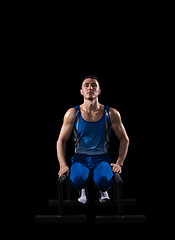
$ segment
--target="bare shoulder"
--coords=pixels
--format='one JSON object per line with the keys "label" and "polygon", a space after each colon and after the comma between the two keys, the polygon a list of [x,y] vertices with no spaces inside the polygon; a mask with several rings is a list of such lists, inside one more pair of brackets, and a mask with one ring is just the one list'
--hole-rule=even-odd
{"label": "bare shoulder", "polygon": [[116,109],[112,108],[110,108],[109,111],[110,118],[112,125],[114,122],[119,124],[121,122],[121,118],[120,114]]}
{"label": "bare shoulder", "polygon": [[65,124],[69,124],[72,123],[73,124],[75,120],[76,115],[76,111],[75,108],[71,108],[65,113],[64,118],[64,122]]}

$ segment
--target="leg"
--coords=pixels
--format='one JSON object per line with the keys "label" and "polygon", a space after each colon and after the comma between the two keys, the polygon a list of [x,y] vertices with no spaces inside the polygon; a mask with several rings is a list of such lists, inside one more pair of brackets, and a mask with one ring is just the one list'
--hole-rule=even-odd
{"label": "leg", "polygon": [[112,185],[113,183],[113,173],[110,164],[107,162],[100,162],[94,169],[93,173],[93,177],[94,183],[97,188],[103,192],[107,191]]}
{"label": "leg", "polygon": [[77,191],[81,191],[80,190],[87,187],[89,179],[89,169],[80,163],[75,162],[75,164],[74,162],[70,169],[70,176],[69,181],[70,185],[74,187]]}

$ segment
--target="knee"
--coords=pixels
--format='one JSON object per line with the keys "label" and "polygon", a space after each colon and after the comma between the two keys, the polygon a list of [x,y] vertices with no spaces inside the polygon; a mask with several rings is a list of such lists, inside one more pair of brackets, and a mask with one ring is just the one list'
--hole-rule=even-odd
{"label": "knee", "polygon": [[98,166],[94,171],[94,182],[96,186],[99,190],[104,191],[102,192],[109,190],[110,186],[111,187],[113,183],[113,173],[109,163],[105,162],[103,162],[98,165]]}
{"label": "knee", "polygon": [[81,190],[81,189],[86,187],[88,181],[89,175],[89,169],[82,165],[83,164],[76,163],[74,164],[73,164],[70,170],[70,176],[69,181],[70,185],[74,187],[77,191]]}
{"label": "knee", "polygon": [[97,180],[94,179],[95,184],[97,188],[103,192],[109,190],[110,186],[111,187],[113,183],[113,179],[112,177],[109,181],[108,178],[105,176],[103,176]]}
{"label": "knee", "polygon": [[72,186],[78,191],[82,189],[85,181],[83,177],[80,175],[76,175],[72,176],[72,174],[70,174],[70,178],[69,181]]}

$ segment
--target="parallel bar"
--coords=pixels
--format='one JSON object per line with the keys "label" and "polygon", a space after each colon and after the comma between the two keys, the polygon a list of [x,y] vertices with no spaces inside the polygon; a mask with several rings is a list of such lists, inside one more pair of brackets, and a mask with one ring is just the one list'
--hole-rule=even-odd
{"label": "parallel bar", "polygon": [[86,215],[66,215],[62,216],[58,215],[37,215],[35,218],[35,222],[38,223],[58,223],[75,222],[86,222]]}
{"label": "parallel bar", "polygon": [[114,178],[114,184],[113,188],[114,200],[117,200],[117,182],[115,180],[115,176]]}
{"label": "parallel bar", "polygon": [[64,173],[61,177],[56,180],[55,184],[58,188],[58,211],[60,216],[63,216],[63,183],[66,179],[66,175]]}
{"label": "parallel bar", "polygon": [[62,184],[59,184],[58,187],[58,207],[59,215],[62,216],[63,216],[63,188]]}
{"label": "parallel bar", "polygon": [[[100,207],[107,206],[118,206],[118,200],[111,200],[104,203],[101,203],[97,200],[95,203],[96,206],[102,206]],[[137,200],[135,199],[123,199],[122,202],[123,200],[123,205],[128,206],[132,206],[137,205]]]}
{"label": "parallel bar", "polygon": [[119,184],[123,184],[123,179],[122,181],[121,177],[119,173],[115,173],[114,177],[115,177],[116,182]]}
{"label": "parallel bar", "polygon": [[[87,202],[86,204],[83,204],[79,202],[76,200],[63,200],[63,206],[79,206],[82,207],[87,206],[91,203]],[[48,203],[48,205],[52,207],[57,206],[58,206],[58,200],[49,200]]]}
{"label": "parallel bar", "polygon": [[[79,206],[81,207],[90,205],[88,201],[85,205],[81,203],[76,200],[63,200],[63,206]],[[104,203],[100,203],[97,199],[95,202],[96,207],[97,206],[101,206],[99,207],[108,206],[117,206],[118,204],[118,200],[111,200]],[[135,199],[123,199],[123,205],[128,206],[132,206],[137,205],[137,200]],[[49,200],[48,203],[48,205],[52,207],[57,206],[58,206],[58,200]]]}
{"label": "parallel bar", "polygon": [[115,176],[115,180],[117,183],[117,191],[118,207],[118,213],[119,217],[122,217],[123,215],[123,207],[122,192],[122,188],[123,182],[118,172],[117,174],[116,172]]}
{"label": "parallel bar", "polygon": [[147,221],[147,219],[145,215],[125,215],[121,217],[117,215],[112,215],[110,216],[96,216],[96,223],[99,224],[103,224],[120,223],[146,223]]}
{"label": "parallel bar", "polygon": [[56,180],[55,185],[57,186],[61,184],[59,183],[63,183],[66,179],[66,175],[64,173],[61,177]]}
{"label": "parallel bar", "polygon": [[71,187],[69,183],[69,177],[67,177],[67,200],[71,200]]}
{"label": "parallel bar", "polygon": [[122,184],[120,184],[118,183],[117,191],[118,205],[118,214],[121,218],[123,215],[123,207],[122,192]]}

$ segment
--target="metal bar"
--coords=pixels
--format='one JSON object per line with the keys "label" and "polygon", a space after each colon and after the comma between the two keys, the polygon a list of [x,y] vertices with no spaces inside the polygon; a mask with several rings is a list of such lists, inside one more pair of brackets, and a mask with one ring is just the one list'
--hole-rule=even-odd
{"label": "metal bar", "polygon": [[[83,204],[79,202],[76,200],[63,200],[63,206],[72,206],[83,207],[89,205],[89,202],[88,202],[85,204]],[[118,200],[111,200],[104,203],[100,203],[97,199],[95,202],[96,207],[97,206],[101,206],[99,207],[108,206],[118,206]],[[123,206],[133,206],[137,205],[137,200],[135,199],[122,199],[123,201]],[[48,203],[49,206],[52,207],[57,207],[58,205],[58,200],[49,200]]]}
{"label": "metal bar", "polygon": [[99,224],[104,224],[121,223],[146,223],[147,221],[147,217],[144,215],[125,215],[121,217],[117,215],[113,215],[111,216],[96,216],[96,223]]}
{"label": "metal bar", "polygon": [[123,182],[119,174],[120,173],[116,173],[115,175],[115,179],[117,183],[117,190],[118,206],[118,216],[121,217],[123,216],[123,206],[122,191],[122,186]]}
{"label": "metal bar", "polygon": [[118,214],[121,218],[123,215],[123,207],[122,192],[122,184],[118,184],[117,190],[118,200]]}
{"label": "metal bar", "polygon": [[71,200],[71,186],[69,184],[69,177],[67,177],[67,200]]}
{"label": "metal bar", "polygon": [[35,218],[35,222],[38,223],[72,223],[70,222],[75,223],[82,223],[86,222],[87,218],[86,219],[86,215],[66,215],[62,216],[58,215],[37,215]]}
{"label": "metal bar", "polygon": [[115,177],[114,179],[114,183],[113,190],[114,200],[117,200],[117,184],[115,180]]}
{"label": "metal bar", "polygon": [[59,215],[62,216],[63,216],[63,186],[61,182],[59,185],[58,183],[58,207]]}

